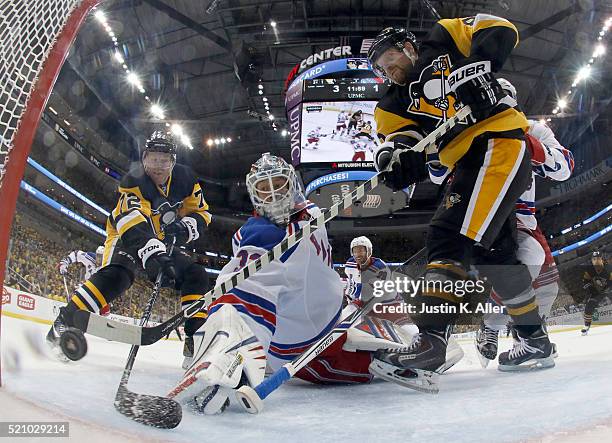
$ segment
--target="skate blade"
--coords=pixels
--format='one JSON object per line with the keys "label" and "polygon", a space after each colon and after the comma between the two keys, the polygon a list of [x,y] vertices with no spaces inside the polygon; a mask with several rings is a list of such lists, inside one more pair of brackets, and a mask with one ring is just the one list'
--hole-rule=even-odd
{"label": "skate blade", "polygon": [[483,369],[487,368],[489,364],[492,360],[489,359],[484,356],[477,350],[477,355],[479,359],[481,366]]}
{"label": "skate blade", "polygon": [[464,351],[459,347],[451,353],[447,354],[447,358],[445,363],[441,367],[438,372],[444,373],[460,361],[464,356]]}
{"label": "skate blade", "polygon": [[426,393],[433,394],[439,393],[438,380],[439,374],[433,371],[418,369],[407,368],[402,371],[411,376],[408,377],[398,374],[402,369],[377,359],[374,359],[369,367],[369,372],[383,379],[411,389]]}
{"label": "skate blade", "polygon": [[519,365],[504,365],[500,363],[498,366],[498,370],[504,372],[525,372],[552,368],[555,366],[554,357],[552,354],[549,357],[538,359],[528,361]]}

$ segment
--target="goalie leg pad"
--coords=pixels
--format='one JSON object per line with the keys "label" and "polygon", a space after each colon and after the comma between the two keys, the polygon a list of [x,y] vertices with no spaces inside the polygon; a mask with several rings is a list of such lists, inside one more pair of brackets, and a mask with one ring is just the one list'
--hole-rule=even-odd
{"label": "goalie leg pad", "polygon": [[266,362],[265,351],[254,334],[248,327],[236,309],[230,305],[224,305],[209,317],[202,330],[202,336],[196,340],[193,364],[187,369],[183,378],[167,396],[186,403],[194,402],[198,411],[208,414],[214,414],[222,411],[227,405],[231,391],[245,385],[255,386],[263,381]]}

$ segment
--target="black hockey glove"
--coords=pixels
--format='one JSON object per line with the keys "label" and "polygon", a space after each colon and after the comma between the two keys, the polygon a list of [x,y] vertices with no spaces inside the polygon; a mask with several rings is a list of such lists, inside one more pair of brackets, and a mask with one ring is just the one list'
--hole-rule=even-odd
{"label": "black hockey glove", "polygon": [[187,216],[179,220],[177,220],[164,228],[164,233],[168,235],[176,237],[176,244],[180,246],[196,240],[199,238],[199,234],[197,222],[194,218]]}
{"label": "black hockey glove", "polygon": [[[376,169],[382,173],[382,179],[385,184],[395,191],[401,190],[411,185],[422,181],[427,175],[427,170],[425,164],[425,157],[423,152],[417,152],[409,150],[412,145],[398,141],[384,142],[377,152],[375,158]],[[396,150],[406,150],[398,155],[396,160],[393,159],[393,155]]]}
{"label": "black hockey glove", "polygon": [[166,246],[159,240],[154,238],[149,240],[145,245],[145,246],[138,250],[138,255],[141,260],[144,269],[150,281],[155,282],[159,273],[162,272],[162,286],[172,286],[174,281],[176,278],[176,272],[174,264],[174,259],[166,254]]}
{"label": "black hockey glove", "polygon": [[491,62],[472,56],[458,62],[453,68],[453,70],[448,79],[450,90],[455,93],[458,100],[464,105],[470,106],[472,115],[476,122],[483,120],[489,117],[492,111],[497,105],[500,100],[506,96],[501,86],[495,78],[491,71]]}

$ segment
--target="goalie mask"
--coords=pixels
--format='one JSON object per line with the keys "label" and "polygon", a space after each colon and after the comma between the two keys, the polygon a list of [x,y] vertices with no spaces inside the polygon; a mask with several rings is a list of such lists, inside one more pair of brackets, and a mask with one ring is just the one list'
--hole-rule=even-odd
{"label": "goalie mask", "polygon": [[297,203],[304,201],[303,193],[294,168],[281,158],[265,152],[257,162],[252,165],[251,170],[246,177],[247,190],[254,208],[259,215],[267,218],[276,224],[283,225],[288,223]]}
{"label": "goalie mask", "polygon": [[98,267],[102,265],[104,252],[105,248],[101,244],[96,250],[96,264]]}
{"label": "goalie mask", "polygon": [[172,136],[162,131],[155,131],[146,142],[144,151],[142,155],[142,161],[144,169],[147,175],[159,186],[163,185],[168,179],[176,163],[176,145]]}
{"label": "goalie mask", "polygon": [[[353,239],[350,246],[351,254],[359,265],[365,265],[372,256],[372,243],[368,238],[364,236],[360,236]],[[363,247],[365,250],[365,254],[362,248],[354,249],[357,247]]]}

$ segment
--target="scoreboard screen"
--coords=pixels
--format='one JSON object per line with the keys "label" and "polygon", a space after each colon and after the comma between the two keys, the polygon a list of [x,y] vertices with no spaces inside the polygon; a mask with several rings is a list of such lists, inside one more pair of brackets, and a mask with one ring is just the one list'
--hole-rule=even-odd
{"label": "scoreboard screen", "polygon": [[372,100],[377,101],[382,97],[389,87],[390,83],[379,78],[352,78],[350,79],[314,79],[305,81],[302,99],[304,102],[319,101],[349,101]]}

